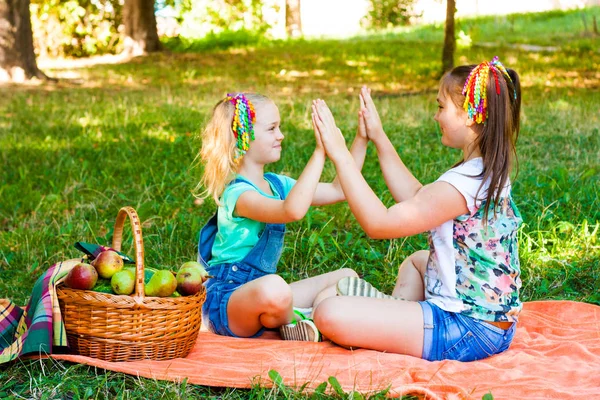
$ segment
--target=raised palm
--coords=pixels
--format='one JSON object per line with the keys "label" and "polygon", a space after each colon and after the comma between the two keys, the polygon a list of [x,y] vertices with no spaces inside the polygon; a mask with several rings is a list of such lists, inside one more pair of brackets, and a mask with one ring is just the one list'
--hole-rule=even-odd
{"label": "raised palm", "polygon": [[380,137],[385,134],[382,125],[380,117],[371,96],[370,91],[366,86],[362,86],[360,94],[362,112],[367,136],[370,140],[375,141]]}

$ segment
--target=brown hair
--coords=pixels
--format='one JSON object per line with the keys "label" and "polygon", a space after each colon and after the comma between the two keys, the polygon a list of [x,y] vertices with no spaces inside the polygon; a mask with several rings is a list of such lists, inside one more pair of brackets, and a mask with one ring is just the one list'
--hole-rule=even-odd
{"label": "brown hair", "polygon": [[[487,119],[484,124],[478,124],[480,132],[475,142],[481,152],[483,163],[483,171],[478,177],[482,178],[482,185],[489,179],[490,184],[486,195],[484,211],[484,224],[487,224],[488,214],[491,204],[494,204],[494,213],[501,193],[509,178],[513,163],[517,164],[516,151],[516,145],[520,128],[521,93],[519,76],[514,70],[506,68],[511,80],[505,77],[501,72],[497,71],[500,94],[496,93],[495,80],[490,72],[486,87],[487,95]],[[462,109],[466,98],[462,93],[464,85],[470,73],[477,65],[457,66],[442,77],[440,84],[442,91],[450,96],[456,107]]]}

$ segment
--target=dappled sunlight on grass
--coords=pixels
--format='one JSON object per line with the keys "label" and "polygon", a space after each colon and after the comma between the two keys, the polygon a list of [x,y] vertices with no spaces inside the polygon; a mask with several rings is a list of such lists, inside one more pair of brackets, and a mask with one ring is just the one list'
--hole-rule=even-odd
{"label": "dappled sunlight on grass", "polygon": [[42,69],[57,70],[70,70],[93,67],[102,65],[119,64],[130,62],[132,57],[122,54],[114,55],[109,54],[105,55],[84,58],[72,59],[74,58],[66,59],[58,59],[38,58],[37,62],[39,67]]}
{"label": "dappled sunlight on grass", "polygon": [[172,143],[174,142],[176,137],[176,133],[172,130],[163,125],[164,126],[158,126],[153,129],[148,129],[145,134],[149,137],[159,140]]}
{"label": "dappled sunlight on grass", "polygon": [[529,267],[524,270],[523,291],[525,299],[537,293],[549,298],[559,295],[563,298],[579,298],[583,295],[583,301],[600,303],[600,295],[597,291],[600,280],[600,261],[597,255],[600,251],[600,223],[590,224],[585,220],[581,222],[559,221],[551,225],[549,229],[542,229],[524,225],[519,233],[519,250],[522,263]]}
{"label": "dappled sunlight on grass", "polygon": [[[10,272],[37,259],[36,272],[71,252],[72,243],[79,240],[103,243],[109,240],[115,211],[126,203],[136,206],[148,233],[147,259],[155,265],[166,265],[193,257],[195,237],[206,216],[215,210],[213,201],[197,206],[189,192],[197,184],[201,168],[190,168],[200,146],[197,136],[216,102],[228,92],[243,90],[268,94],[280,109],[285,138],[281,160],[269,169],[298,178],[315,145],[310,119],[310,101],[316,97],[326,99],[349,145],[356,131],[359,88],[365,84],[370,87],[386,131],[405,163],[424,184],[435,180],[460,157],[458,153],[441,145],[439,131],[433,119],[440,68],[441,42],[424,41],[388,34],[347,40],[279,41],[227,48],[205,48],[197,53],[158,53],[120,63],[67,65],[47,70],[78,78],[26,86],[9,86],[0,99],[0,187],[0,264]],[[505,46],[491,47],[476,46],[457,50],[457,63],[473,63],[499,55],[506,65],[519,71],[523,86],[523,123],[518,148],[521,169],[513,187],[515,199],[528,224],[521,230],[525,299],[537,299],[552,296],[593,301],[598,277],[583,270],[599,265],[600,255],[595,228],[600,218],[599,110],[600,54],[569,51],[550,53],[531,52]],[[367,240],[345,203],[331,207],[311,209],[306,219],[290,226],[281,274],[289,281],[350,264],[362,275],[388,290],[399,265],[409,253],[426,247],[425,235],[394,241]],[[362,172],[385,204],[393,204],[380,172],[372,145]],[[20,272],[13,277],[0,279],[0,290],[9,297],[23,300],[33,284],[31,274],[24,278]],[[335,176],[331,163],[325,164],[324,181]],[[587,235],[583,227],[583,220],[590,221]],[[40,243],[36,248],[22,243]]]}

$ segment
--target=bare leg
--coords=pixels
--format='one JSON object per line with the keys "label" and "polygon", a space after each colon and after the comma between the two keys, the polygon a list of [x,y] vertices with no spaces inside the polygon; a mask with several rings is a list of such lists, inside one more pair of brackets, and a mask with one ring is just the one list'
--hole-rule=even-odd
{"label": "bare leg", "polygon": [[314,320],[317,327],[330,340],[345,347],[357,347],[422,357],[423,341],[424,334],[422,309],[418,303],[414,302],[390,299],[379,299],[375,298],[338,296],[325,299],[315,311]]}
{"label": "bare leg", "polygon": [[317,309],[316,308],[324,299],[329,297],[333,297],[337,295],[336,286],[335,284],[326,288],[320,292],[318,293],[313,302],[313,309]]}
{"label": "bare leg", "polygon": [[[336,296],[335,285],[341,278],[348,276],[358,276],[356,272],[349,268],[343,268],[328,273],[322,274],[317,276],[294,282],[289,285],[293,293],[293,302],[295,307],[301,307],[305,308],[314,307],[318,296],[320,301],[326,297],[332,296]],[[321,294],[324,290],[325,292]]]}
{"label": "bare leg", "polygon": [[393,297],[399,297],[411,301],[420,301],[424,300],[424,278],[429,255],[429,251],[422,250],[414,253],[404,260],[400,267],[395,287],[392,293]]}
{"label": "bare leg", "polygon": [[271,274],[254,280],[245,284],[232,293],[227,307],[229,328],[237,335],[243,337],[253,336],[261,327],[275,328],[288,323],[293,319],[292,302],[292,292],[288,284],[279,275]]}

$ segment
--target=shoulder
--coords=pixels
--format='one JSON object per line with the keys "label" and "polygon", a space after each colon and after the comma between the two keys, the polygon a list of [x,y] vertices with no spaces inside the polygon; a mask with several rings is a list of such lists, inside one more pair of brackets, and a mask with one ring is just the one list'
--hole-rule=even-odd
{"label": "shoulder", "polygon": [[482,185],[483,162],[481,158],[476,158],[460,164],[444,173],[437,181],[440,182],[447,182],[457,189],[466,200],[468,209],[472,212],[476,209],[476,198],[480,199],[485,195],[480,191],[485,189]]}
{"label": "shoulder", "polygon": [[227,185],[223,193],[221,200],[224,209],[226,213],[230,218],[233,217],[233,212],[240,196],[244,193],[248,191],[254,191],[258,192],[257,188],[249,182],[245,180],[239,179],[235,179],[231,183]]}
{"label": "shoulder", "polygon": [[445,172],[439,179],[441,180],[450,179],[473,180],[481,181],[481,176],[484,167],[483,162],[481,158],[476,158],[460,164]]}
{"label": "shoulder", "polygon": [[223,193],[223,200],[225,200],[229,197],[234,196],[238,196],[242,193],[248,190],[253,190],[257,191],[253,184],[243,179],[236,178],[227,185]]}

